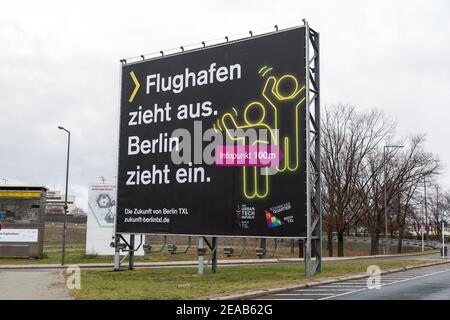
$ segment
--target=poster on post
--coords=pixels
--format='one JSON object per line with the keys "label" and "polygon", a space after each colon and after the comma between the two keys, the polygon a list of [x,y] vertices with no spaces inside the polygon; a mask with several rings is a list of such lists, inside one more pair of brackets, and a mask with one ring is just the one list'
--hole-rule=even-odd
{"label": "poster on post", "polygon": [[[116,208],[117,204],[116,197],[116,186],[112,183],[90,183],[88,190],[88,208],[86,234],[86,254],[91,255],[100,255],[111,256],[115,254],[115,249],[109,245],[113,242],[114,229],[114,221],[116,213]],[[145,255],[142,246],[140,248],[135,254],[140,256]],[[137,247],[140,242],[140,238],[135,240],[135,246]],[[125,237],[128,242],[130,237]],[[143,241],[145,241],[145,237],[143,237]]]}

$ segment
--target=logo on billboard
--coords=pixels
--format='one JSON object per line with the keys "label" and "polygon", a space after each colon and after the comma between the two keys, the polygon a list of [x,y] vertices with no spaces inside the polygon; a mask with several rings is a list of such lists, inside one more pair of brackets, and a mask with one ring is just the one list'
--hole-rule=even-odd
{"label": "logo on billboard", "polygon": [[[295,222],[294,221],[294,219],[293,215],[286,215],[287,211],[291,210],[291,206],[290,202],[288,202],[265,210],[265,214],[267,225],[268,228],[271,229],[283,226],[284,225]],[[279,216],[281,215],[282,217]]]}
{"label": "logo on billboard", "polygon": [[283,226],[284,224],[281,220],[273,215],[270,211],[266,210],[265,211],[266,219],[268,228],[271,229]]}
{"label": "logo on billboard", "polygon": [[242,229],[249,229],[251,221],[255,220],[256,214],[256,209],[254,206],[242,205],[238,205],[235,211],[235,222],[238,227]]}

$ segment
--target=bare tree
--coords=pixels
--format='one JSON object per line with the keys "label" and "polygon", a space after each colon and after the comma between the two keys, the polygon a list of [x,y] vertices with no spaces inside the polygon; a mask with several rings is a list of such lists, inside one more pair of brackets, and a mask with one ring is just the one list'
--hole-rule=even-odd
{"label": "bare tree", "polygon": [[87,216],[87,214],[83,209],[79,207],[76,207],[70,211],[70,214],[76,216]]}
{"label": "bare tree", "polygon": [[450,217],[450,192],[440,191],[444,189],[439,186],[438,182],[434,181],[429,189],[429,195],[428,201],[430,212],[429,221],[431,234],[439,238],[442,236],[442,221],[448,222]]}
{"label": "bare tree", "polygon": [[[407,203],[403,204],[406,211],[415,190],[425,176],[431,176],[437,174],[439,169],[439,158],[434,154],[424,151],[423,145],[425,141],[423,134],[409,137],[409,142],[406,148],[401,151],[390,152],[385,159],[383,155],[382,147],[377,153],[372,154],[369,161],[370,165],[365,167],[371,171],[362,173],[363,176],[372,176],[372,182],[365,187],[362,186],[363,202],[365,197],[366,211],[366,217],[371,236],[371,254],[378,254],[379,250],[379,241],[385,220],[384,219],[384,189],[386,186],[386,202],[389,209],[391,209],[391,204],[395,198],[407,195]],[[406,216],[400,216],[397,220],[401,226],[402,237],[405,230]],[[389,210],[388,219],[392,221],[392,210]],[[385,173],[379,168],[386,166]]]}
{"label": "bare tree", "polygon": [[398,252],[401,253],[402,239],[405,233],[407,216],[412,209],[410,205],[416,191],[421,184],[424,177],[430,177],[437,174],[439,170],[439,158],[435,155],[424,150],[423,145],[425,141],[425,136],[422,135],[411,136],[409,145],[405,152],[398,157],[398,159],[394,165],[394,171],[396,166],[399,174],[397,182],[396,190],[391,190],[392,193],[398,193],[399,197],[404,201],[402,205],[404,209],[403,215],[401,211],[390,215],[396,217],[399,229]]}
{"label": "bare tree", "polygon": [[367,172],[366,167],[372,164],[366,160],[372,153],[376,152],[381,142],[389,137],[393,132],[395,124],[387,119],[382,112],[375,110],[365,113],[357,113],[354,106],[343,104],[337,104],[326,109],[322,125],[322,167],[324,191],[323,199],[324,207],[324,223],[328,233],[328,249],[332,255],[332,235],[333,229],[338,235],[338,256],[344,256],[344,232],[355,226],[362,216],[365,206],[358,200],[361,196],[361,189],[371,182],[371,176],[361,176],[359,172]]}

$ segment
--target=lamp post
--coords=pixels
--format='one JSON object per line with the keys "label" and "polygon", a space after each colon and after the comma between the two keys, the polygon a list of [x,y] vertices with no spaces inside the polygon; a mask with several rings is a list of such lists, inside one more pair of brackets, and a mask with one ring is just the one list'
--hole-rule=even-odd
{"label": "lamp post", "polygon": [[67,213],[68,207],[67,203],[68,189],[69,166],[70,146],[70,131],[59,125],[58,129],[65,131],[68,135],[67,156],[66,176],[65,189],[65,194],[64,215],[63,236],[62,250],[61,261],[61,266],[64,266],[65,251],[67,234]]}
{"label": "lamp post", "polygon": [[436,186],[436,214],[439,218],[440,215],[441,217],[442,222],[441,223],[442,245],[442,258],[445,259],[445,227],[446,223],[444,219],[444,213],[442,213],[442,215],[439,214],[439,186]]}
{"label": "lamp post", "polygon": [[387,186],[386,181],[387,183],[386,175],[387,177],[386,162],[386,150],[390,148],[402,148],[405,146],[399,146],[393,145],[391,146],[384,146],[383,161],[384,159],[384,209],[385,229],[385,255],[389,254],[388,253],[388,246],[389,248],[388,239],[388,228],[387,209]]}
{"label": "lamp post", "polygon": [[425,224],[426,240],[428,240],[428,229],[429,231],[428,223],[428,219],[427,202],[427,191],[426,178],[424,175],[424,200],[425,218]]}
{"label": "lamp post", "polygon": [[442,232],[441,230],[442,236],[442,258],[445,259],[445,233],[444,235],[445,229],[445,223],[443,219],[442,220]]}

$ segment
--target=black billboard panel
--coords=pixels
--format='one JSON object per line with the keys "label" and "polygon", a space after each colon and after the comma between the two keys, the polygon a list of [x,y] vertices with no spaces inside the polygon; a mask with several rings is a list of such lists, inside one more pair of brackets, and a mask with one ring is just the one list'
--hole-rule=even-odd
{"label": "black billboard panel", "polygon": [[[122,72],[117,215],[116,229],[119,233],[272,237],[303,237],[306,232],[306,162],[305,61],[305,29],[300,27],[248,39],[145,61],[123,65]],[[256,140],[246,135],[252,130],[258,133]]]}

